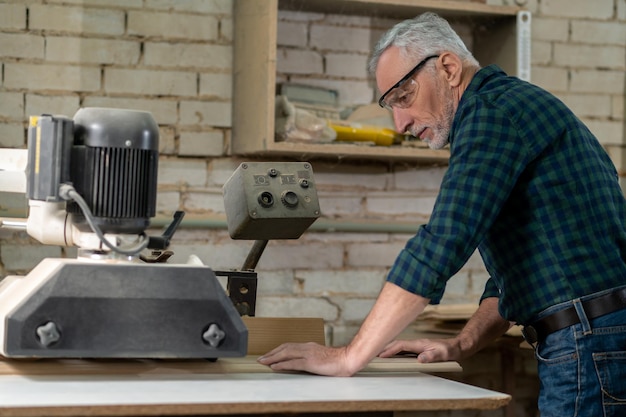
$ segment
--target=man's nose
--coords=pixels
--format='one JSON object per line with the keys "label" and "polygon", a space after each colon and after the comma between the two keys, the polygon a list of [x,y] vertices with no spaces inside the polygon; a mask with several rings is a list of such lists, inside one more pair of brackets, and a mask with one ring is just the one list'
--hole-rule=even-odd
{"label": "man's nose", "polygon": [[406,112],[403,112],[402,109],[392,108],[392,112],[395,129],[398,133],[403,134],[407,131],[410,124],[410,119],[406,116]]}

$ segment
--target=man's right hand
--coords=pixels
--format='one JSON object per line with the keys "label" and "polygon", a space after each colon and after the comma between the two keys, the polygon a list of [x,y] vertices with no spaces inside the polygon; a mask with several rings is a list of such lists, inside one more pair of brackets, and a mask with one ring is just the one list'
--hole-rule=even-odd
{"label": "man's right hand", "polygon": [[460,345],[456,338],[448,339],[426,339],[404,340],[396,340],[387,345],[378,356],[381,357],[390,357],[403,352],[409,352],[417,354],[417,361],[421,363],[426,363],[450,361],[457,361],[462,359],[462,353]]}
{"label": "man's right hand", "polygon": [[402,352],[410,352],[418,354],[418,362],[425,363],[447,361],[458,361],[472,355],[486,346],[492,341],[503,334],[510,328],[511,324],[500,316],[498,312],[498,298],[485,298],[461,331],[456,337],[444,339],[431,339],[397,340],[390,343],[379,353],[379,357],[389,357]]}

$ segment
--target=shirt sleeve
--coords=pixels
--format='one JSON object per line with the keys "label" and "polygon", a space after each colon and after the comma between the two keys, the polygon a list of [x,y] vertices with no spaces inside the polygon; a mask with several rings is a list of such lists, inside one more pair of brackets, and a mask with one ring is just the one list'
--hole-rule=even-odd
{"label": "shirt sleeve", "polygon": [[500,294],[500,291],[492,277],[490,277],[487,281],[485,285],[485,288],[482,295],[480,299],[480,303],[481,302],[486,298],[494,297],[499,298]]}
{"label": "shirt sleeve", "polygon": [[430,299],[431,304],[438,304],[443,294],[447,280],[460,269],[478,246],[495,220],[527,163],[528,153],[526,144],[515,124],[516,119],[505,111],[476,95],[460,105],[454,120],[451,132],[451,155],[448,169],[445,175],[429,223],[419,228],[417,234],[409,240],[395,261],[387,277],[387,281],[395,284],[406,290]]}

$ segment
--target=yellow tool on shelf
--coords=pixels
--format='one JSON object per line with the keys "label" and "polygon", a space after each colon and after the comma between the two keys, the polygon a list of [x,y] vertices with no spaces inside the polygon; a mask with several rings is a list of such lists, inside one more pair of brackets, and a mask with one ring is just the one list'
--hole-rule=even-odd
{"label": "yellow tool on shelf", "polygon": [[372,142],[380,146],[389,146],[400,143],[405,140],[405,136],[398,133],[391,129],[379,126],[369,125],[364,125],[357,123],[349,123],[341,121],[332,120],[327,123],[336,133],[336,140],[348,142]]}

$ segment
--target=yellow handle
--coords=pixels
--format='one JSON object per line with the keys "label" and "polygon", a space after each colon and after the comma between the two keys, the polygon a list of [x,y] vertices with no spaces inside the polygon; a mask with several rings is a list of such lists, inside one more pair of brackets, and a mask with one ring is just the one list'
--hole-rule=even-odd
{"label": "yellow handle", "polygon": [[361,125],[355,124],[354,125],[334,122],[329,122],[329,126],[336,132],[336,141],[348,141],[353,142],[360,141],[373,142],[377,145],[382,146],[390,146],[403,140],[403,136],[397,133],[392,129],[376,126]]}

